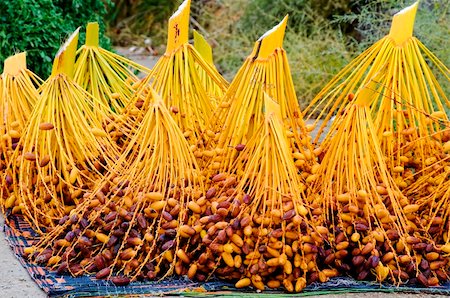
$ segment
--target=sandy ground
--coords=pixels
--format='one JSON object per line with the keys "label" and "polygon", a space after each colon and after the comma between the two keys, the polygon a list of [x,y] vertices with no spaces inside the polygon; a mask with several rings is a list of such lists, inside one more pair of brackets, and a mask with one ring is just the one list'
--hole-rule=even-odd
{"label": "sandy ground", "polygon": [[[0,298],[23,298],[27,297],[34,298],[46,297],[47,296],[34,282],[20,263],[14,254],[6,240],[3,232],[1,232],[0,239]],[[117,52],[151,69],[157,61],[158,57],[154,56],[147,50],[139,48],[116,48]],[[411,297],[417,298],[448,297],[443,295],[408,294],[366,293],[372,298],[381,298],[400,297],[402,298]],[[356,298],[361,297],[365,294],[357,293],[347,293],[343,294],[323,295],[324,298]],[[4,223],[4,219],[0,214],[0,230],[3,231]]]}
{"label": "sandy ground", "polygon": [[0,297],[5,298],[34,297],[32,298],[46,297],[46,295],[31,278],[28,273],[18,260],[6,240],[5,235],[3,232],[4,224],[4,220],[3,216],[0,216],[0,229],[2,232],[0,236]]}
{"label": "sandy ground", "polygon": [[139,47],[114,47],[115,51],[119,54],[128,58],[133,61],[146,67],[150,69],[152,68],[159,58],[159,56],[156,56],[151,52],[148,49]]}

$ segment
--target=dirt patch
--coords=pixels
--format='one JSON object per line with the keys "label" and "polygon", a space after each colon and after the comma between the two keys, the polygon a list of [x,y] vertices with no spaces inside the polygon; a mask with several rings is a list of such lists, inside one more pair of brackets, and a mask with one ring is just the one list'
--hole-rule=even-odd
{"label": "dirt patch", "polygon": [[155,65],[160,56],[159,56],[145,48],[141,47],[115,47],[114,50],[119,54],[129,59],[150,69]]}
{"label": "dirt patch", "polygon": [[[5,298],[8,297],[29,297],[38,298],[47,296],[30,277],[28,273],[18,260],[6,240],[4,232],[0,234],[0,240],[0,296]],[[0,214],[0,228],[2,232],[4,229],[4,218]]]}

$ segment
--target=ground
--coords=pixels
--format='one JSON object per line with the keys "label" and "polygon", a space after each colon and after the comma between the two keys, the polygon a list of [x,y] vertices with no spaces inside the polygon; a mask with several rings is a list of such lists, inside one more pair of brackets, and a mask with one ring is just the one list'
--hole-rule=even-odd
{"label": "ground", "polygon": [[116,47],[115,50],[117,53],[130,59],[135,62],[144,66],[150,69],[153,67],[159,57],[160,56],[154,56],[150,51],[145,48],[137,47]]}
{"label": "ground", "polygon": [[[35,298],[46,297],[45,293],[43,292],[31,278],[23,266],[19,262],[6,240],[4,232],[2,232],[0,236],[0,296],[4,298],[20,297],[23,298],[29,297]],[[0,230],[3,231],[4,225],[4,220],[3,216],[0,216]]]}

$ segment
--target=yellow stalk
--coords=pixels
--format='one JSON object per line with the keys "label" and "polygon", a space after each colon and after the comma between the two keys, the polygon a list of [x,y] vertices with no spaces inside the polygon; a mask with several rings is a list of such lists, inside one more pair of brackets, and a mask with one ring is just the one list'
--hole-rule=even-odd
{"label": "yellow stalk", "polygon": [[30,115],[34,105],[39,97],[38,89],[43,81],[36,75],[26,68],[26,53],[22,52],[6,59],[4,65],[4,71],[0,78],[0,109],[2,112],[2,121],[0,125],[2,128],[2,133],[3,139],[0,147],[7,162],[13,150],[17,144],[18,140],[12,140],[9,132],[13,131],[21,135]]}
{"label": "yellow stalk", "polygon": [[177,11],[173,14],[169,20],[168,27],[168,36],[166,52],[167,53],[173,52],[179,48],[184,44],[188,44],[188,32],[189,24],[190,8],[191,0],[185,0],[179,7]]}
{"label": "yellow stalk", "polygon": [[416,12],[418,7],[419,0],[410,6],[405,8],[396,14],[393,18],[391,28],[389,34],[390,38],[394,40],[397,45],[401,45],[405,42],[412,37]]}
{"label": "yellow stalk", "polygon": [[74,77],[75,82],[77,83],[87,91],[100,100],[103,106],[95,106],[96,109],[107,108],[101,112],[108,113],[114,113],[119,114],[124,106],[128,105],[134,93],[133,84],[138,81],[138,77],[134,74],[134,70],[138,70],[147,74],[150,70],[128,59],[99,47],[98,41],[99,37],[98,27],[98,23],[88,23],[86,33],[86,43],[77,52],[77,59],[75,64]]}
{"label": "yellow stalk", "polygon": [[[224,79],[222,85],[217,84],[206,71],[205,71],[198,65],[197,69],[200,79],[203,84],[207,94],[210,97],[214,107],[216,109],[227,88],[229,84]],[[213,60],[213,55],[211,47],[206,40],[198,31],[194,30],[194,46],[203,59],[208,63],[216,70]]]}
{"label": "yellow stalk", "polygon": [[214,66],[213,55],[212,49],[211,47],[203,35],[200,34],[197,30],[193,30],[194,42],[194,46],[197,51],[198,51],[205,61],[209,63],[213,66]]}
{"label": "yellow stalk", "polygon": [[193,46],[187,43],[190,1],[186,0],[169,20],[169,24],[168,45],[165,53],[158,61],[147,77],[138,85],[136,93],[132,101],[133,106],[139,99],[148,102],[148,86],[150,86],[162,97],[165,104],[169,109],[173,117],[191,144],[195,144],[205,128],[213,113],[214,106],[205,88],[204,83],[200,77],[200,73],[206,74],[217,85],[224,91],[227,84],[214,67],[203,59]]}
{"label": "yellow stalk", "polygon": [[79,32],[79,28],[77,28],[68,39],[64,45],[60,49],[56,55],[53,63],[52,74],[54,77],[58,74],[64,74],[69,78],[73,79],[74,73],[74,66],[77,48]]}
{"label": "yellow stalk", "polygon": [[98,47],[99,45],[99,26],[97,22],[91,22],[87,24],[86,29],[86,38],[85,45],[87,46]]}
{"label": "yellow stalk", "polygon": [[16,150],[13,155],[7,173],[13,180],[12,188],[22,212],[33,228],[39,231],[43,228],[53,226],[57,220],[69,212],[72,206],[76,205],[82,193],[77,196],[71,196],[78,188],[94,182],[108,164],[114,163],[115,157],[119,155],[118,150],[112,139],[103,129],[108,120],[107,115],[93,108],[103,106],[100,102],[85,91],[71,79],[78,29],[62,47],[55,59],[53,73],[41,87],[41,94],[34,106],[33,110],[23,131],[19,144],[20,150]]}

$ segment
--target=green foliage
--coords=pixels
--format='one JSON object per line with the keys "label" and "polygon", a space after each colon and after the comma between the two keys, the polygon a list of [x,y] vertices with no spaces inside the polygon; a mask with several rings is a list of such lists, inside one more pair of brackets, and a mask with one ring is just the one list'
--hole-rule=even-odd
{"label": "green foliage", "polygon": [[287,14],[289,14],[289,25],[292,30],[301,34],[311,34],[319,23],[326,24],[328,19],[335,14],[340,14],[349,10],[349,0],[337,0],[333,1],[325,0],[280,0],[276,1],[268,0],[249,0],[239,24],[243,28],[268,28],[281,19]]}
{"label": "green foliage", "polygon": [[54,4],[61,9],[63,15],[70,19],[74,27],[82,26],[79,43],[82,44],[85,40],[85,27],[88,22],[99,22],[100,32],[100,45],[107,50],[111,49],[111,40],[103,33],[107,30],[105,20],[108,16],[109,11],[113,9],[114,5],[111,0],[53,0]]}
{"label": "green foliage", "polygon": [[296,90],[297,95],[301,108],[304,109],[321,89],[347,64],[354,58],[354,53],[349,51],[342,35],[330,29],[324,29],[309,36],[303,35],[289,30],[286,34],[284,44],[288,57],[292,75]]}
{"label": "green foliage", "polygon": [[110,14],[109,21],[111,26],[115,28],[112,32],[115,43],[123,45],[137,44],[142,43],[143,38],[150,36],[158,42],[164,43],[166,35],[166,23],[171,15],[182,1],[180,0],[113,0],[115,4],[115,10]]}
{"label": "green foliage", "polygon": [[[108,0],[41,0],[37,1],[33,0],[0,0],[0,72],[3,68],[3,63],[6,58],[18,52],[27,51],[27,60],[28,68],[37,73],[40,77],[45,78],[50,74],[53,59],[61,44],[65,39],[72,32],[79,26],[85,26],[88,21],[98,21],[101,27],[101,32],[104,32],[105,26],[102,20],[103,16],[107,13],[107,9],[112,3]],[[103,47],[110,48],[110,40],[102,36],[101,43]],[[80,37],[80,43],[84,43],[84,29],[82,29],[82,33]]]}
{"label": "green foliage", "polygon": [[[66,31],[64,19],[62,15],[53,4],[51,0],[43,0],[38,2],[33,0],[14,1],[14,0],[0,1],[0,11],[2,12],[0,22],[0,69],[3,69],[3,63],[6,58],[14,53],[28,50],[28,56],[27,58],[29,67],[41,76],[48,74],[51,68],[51,64],[52,59],[51,54],[59,47],[61,39],[66,35]],[[64,32],[62,36],[61,32]]]}

